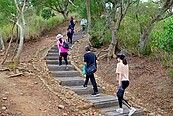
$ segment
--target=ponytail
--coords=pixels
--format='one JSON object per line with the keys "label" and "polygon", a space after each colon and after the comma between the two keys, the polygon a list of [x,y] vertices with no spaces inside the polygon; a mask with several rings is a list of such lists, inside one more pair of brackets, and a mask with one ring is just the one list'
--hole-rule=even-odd
{"label": "ponytail", "polygon": [[124,58],[122,61],[124,65],[127,65],[127,60]]}

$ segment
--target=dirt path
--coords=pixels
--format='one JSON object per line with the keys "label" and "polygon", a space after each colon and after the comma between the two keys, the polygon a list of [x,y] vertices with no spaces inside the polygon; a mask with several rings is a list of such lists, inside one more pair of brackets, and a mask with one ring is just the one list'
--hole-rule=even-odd
{"label": "dirt path", "polygon": [[[46,46],[50,46],[53,42],[54,45],[55,39],[53,38],[49,38],[50,37],[55,37],[57,33],[60,33],[65,34],[66,26],[69,24],[67,23],[60,25],[51,31],[46,34],[46,37],[48,34],[48,38],[47,38],[43,38],[36,42],[29,42],[25,43],[24,49],[22,54],[21,61],[20,69],[24,74],[25,75],[11,78],[7,77],[12,73],[8,71],[0,72],[0,101],[1,99],[0,106],[0,114],[3,116],[41,116],[77,116],[82,114],[77,111],[73,111],[76,109],[72,107],[60,98],[56,94],[51,91],[50,90],[51,86],[53,86],[54,80],[50,78],[52,77],[47,78],[48,76],[49,75],[43,72],[48,72],[38,63],[44,64],[44,59],[42,59],[46,53],[41,53],[41,57],[39,52],[42,50],[42,51],[46,51]],[[60,89],[55,92],[61,94],[62,89]],[[42,82],[45,81],[45,83]]]}

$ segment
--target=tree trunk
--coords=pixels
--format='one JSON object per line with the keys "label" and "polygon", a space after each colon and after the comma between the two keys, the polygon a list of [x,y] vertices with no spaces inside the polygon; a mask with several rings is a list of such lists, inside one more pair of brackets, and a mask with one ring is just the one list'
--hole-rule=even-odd
{"label": "tree trunk", "polygon": [[139,45],[138,44],[139,48],[139,49],[141,52],[145,50],[148,44],[150,37],[149,37],[153,27],[154,27],[154,23],[151,24],[151,22],[148,27],[144,29],[140,38]]}
{"label": "tree trunk", "polygon": [[16,23],[20,30],[20,39],[19,46],[16,56],[14,58],[14,67],[13,68],[15,72],[17,68],[17,67],[20,62],[19,63],[20,59],[20,56],[22,52],[23,48],[24,38],[24,29],[18,22]]}
{"label": "tree trunk", "polygon": [[1,27],[0,29],[0,44],[3,51],[5,50],[4,42],[3,41],[1,33]]}
{"label": "tree trunk", "polygon": [[68,11],[62,11],[61,13],[66,21],[68,20]]}
{"label": "tree trunk", "polygon": [[20,62],[20,56],[22,52],[23,48],[24,38],[24,34],[26,25],[24,17],[24,12],[26,1],[27,0],[24,0],[24,4],[23,5],[22,10],[20,10],[17,4],[16,0],[15,1],[16,7],[18,8],[19,16],[21,16],[22,22],[24,24],[20,25],[19,23],[20,17],[18,17],[16,24],[19,28],[20,32],[20,39],[19,46],[16,56],[14,58],[14,66],[13,69],[15,73],[16,71],[16,70],[18,66],[18,65]]}
{"label": "tree trunk", "polygon": [[91,25],[91,18],[90,5],[90,0],[86,0],[86,2],[87,14],[88,20],[87,18],[88,22],[88,26],[87,31],[88,39],[90,39],[90,35]]}
{"label": "tree trunk", "polygon": [[118,41],[118,30],[117,29],[113,29],[111,30],[112,36],[112,40],[109,46],[108,50],[108,54],[107,59],[108,61],[112,58],[116,51],[115,50],[117,49]]}

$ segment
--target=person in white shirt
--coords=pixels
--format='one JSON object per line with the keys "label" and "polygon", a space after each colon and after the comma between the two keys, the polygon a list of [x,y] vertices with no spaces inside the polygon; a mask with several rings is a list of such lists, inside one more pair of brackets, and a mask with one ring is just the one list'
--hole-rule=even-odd
{"label": "person in white shirt", "polygon": [[130,104],[123,98],[125,90],[129,85],[129,67],[127,63],[127,60],[125,59],[125,55],[121,54],[118,54],[116,58],[118,61],[117,65],[116,72],[118,79],[117,77],[118,83],[118,90],[117,95],[119,103],[119,108],[115,110],[118,111],[116,112],[123,113],[122,103],[123,104],[129,109],[129,113],[128,116],[130,116],[137,110],[134,108],[130,106],[132,105],[128,105]]}
{"label": "person in white shirt", "polygon": [[82,27],[82,31],[85,31],[86,23],[87,25],[87,20],[86,19],[82,19],[80,23],[80,24]]}

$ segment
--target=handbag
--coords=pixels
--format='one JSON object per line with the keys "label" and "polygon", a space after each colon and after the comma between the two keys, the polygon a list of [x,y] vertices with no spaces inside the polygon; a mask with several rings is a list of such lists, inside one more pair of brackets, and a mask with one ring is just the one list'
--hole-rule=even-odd
{"label": "handbag", "polygon": [[96,72],[97,68],[96,68],[95,64],[90,65],[87,69],[86,67],[86,74],[89,75],[90,75]]}
{"label": "handbag", "polygon": [[124,89],[121,87],[120,86],[117,93],[117,97],[122,97],[124,93]]}
{"label": "handbag", "polygon": [[83,65],[83,67],[82,74],[85,75],[86,75],[86,65]]}

